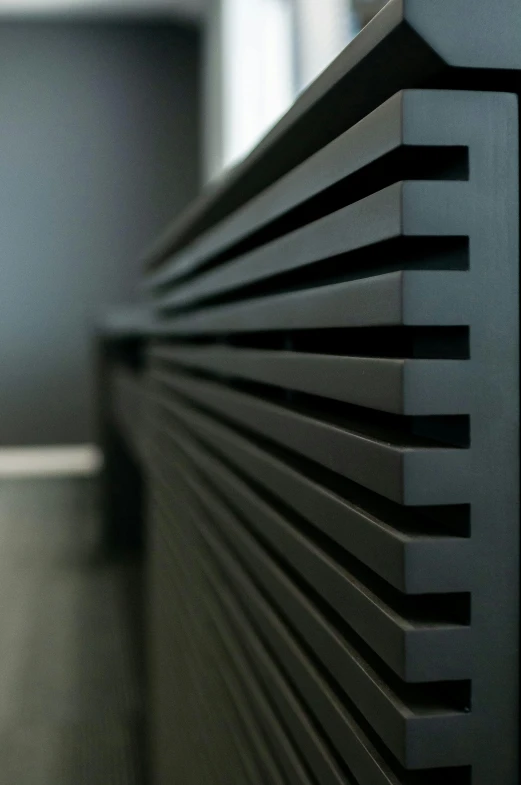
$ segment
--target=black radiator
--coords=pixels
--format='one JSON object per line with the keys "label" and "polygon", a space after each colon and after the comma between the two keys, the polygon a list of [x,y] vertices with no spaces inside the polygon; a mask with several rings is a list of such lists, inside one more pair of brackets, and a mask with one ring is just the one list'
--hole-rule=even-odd
{"label": "black radiator", "polygon": [[301,98],[249,158],[167,230],[148,257],[145,282],[151,314],[138,333],[145,366],[116,361],[109,365],[112,416],[146,475],[152,757],[157,785],[265,785],[518,785],[519,556],[519,169],[518,92],[521,61],[521,6],[516,2],[406,0],[390,3]]}

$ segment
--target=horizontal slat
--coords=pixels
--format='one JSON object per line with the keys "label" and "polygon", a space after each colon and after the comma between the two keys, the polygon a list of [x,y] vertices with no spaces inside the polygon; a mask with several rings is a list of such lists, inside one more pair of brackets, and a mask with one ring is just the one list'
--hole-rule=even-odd
{"label": "horizontal slat", "polygon": [[233,304],[217,306],[167,319],[157,320],[152,329],[158,335],[205,335],[215,333],[228,333],[300,329],[349,328],[410,325],[441,326],[468,325],[469,313],[465,306],[466,273],[457,271],[398,271],[377,276],[252,299]]}
{"label": "horizontal slat", "polygon": [[380,157],[399,147],[402,141],[402,94],[398,93],[352,128],[345,132],[276,182],[172,258],[157,273],[149,275],[148,286],[159,286],[192,272],[214,255],[221,252],[329,187]]}
{"label": "horizontal slat", "polygon": [[[468,224],[462,204],[468,195],[468,185],[463,182],[438,182],[406,181],[395,183],[354,203],[323,217],[216,268],[201,274],[195,280],[178,284],[173,291],[155,299],[155,306],[165,309],[187,308],[208,299],[230,294],[236,289],[258,283],[271,277],[297,270],[315,262],[336,258],[335,276],[347,277],[357,272],[356,263],[348,254],[372,247],[371,267],[381,267],[428,266],[429,241],[426,237],[424,253],[417,251],[417,258],[407,262],[397,254],[388,259],[389,250],[378,250],[377,245],[400,237],[417,237],[430,234],[440,237],[451,235],[465,236],[468,232]],[[454,261],[449,253],[445,265],[450,268]],[[442,252],[438,250],[438,264],[442,261]],[[463,257],[459,262],[463,267],[467,261]]]}
{"label": "horizontal slat", "polygon": [[[229,263],[201,275],[194,281],[176,286],[174,290],[155,300],[155,306],[162,308],[183,307],[199,300],[216,296],[232,289],[252,284],[269,277],[293,270],[318,261],[363,248],[369,245],[399,237],[403,230],[403,218],[402,183],[397,183],[320,219],[250,252]],[[347,259],[340,269],[347,275],[351,266]]]}
{"label": "horizontal slat", "polygon": [[[292,467],[288,461],[283,461],[226,427],[183,403],[181,399],[171,395],[168,399],[157,398],[161,408],[174,416],[173,425],[181,424],[188,428],[240,471],[298,513],[396,588],[407,593],[467,592],[471,582],[468,539],[454,536],[427,536],[421,534],[422,522],[420,514],[398,507],[391,509],[376,502],[376,510],[369,511],[361,506],[363,500],[354,501],[343,497]],[[415,523],[416,533],[405,532],[396,527],[407,525],[411,530]]]}
{"label": "horizontal slat", "polygon": [[149,353],[153,359],[176,364],[201,371],[269,384],[391,413],[412,415],[459,414],[468,413],[468,362],[452,360],[427,360],[325,355],[286,351],[275,351],[244,349],[229,347],[191,347],[155,345]]}
{"label": "horizontal slat", "polygon": [[[400,615],[383,599],[329,556],[282,517],[220,463],[204,453],[177,433],[165,431],[163,426],[163,433],[171,438],[219,488],[233,508],[240,511],[259,536],[267,541],[304,579],[399,676],[410,681],[425,682],[468,678],[471,671],[471,665],[468,658],[470,649],[470,628],[449,623],[412,621]],[[224,508],[212,496],[211,509],[220,511],[220,518],[228,518],[228,527],[235,528]],[[380,717],[384,717],[383,704]]]}
{"label": "horizontal slat", "polygon": [[152,370],[151,379],[166,390],[173,390],[251,430],[275,441],[392,500],[409,505],[458,504],[467,502],[468,450],[431,447],[411,436],[406,440],[390,442],[387,432],[381,439],[330,423],[263,400],[254,396],[228,389],[213,382],[202,381],[183,375]]}

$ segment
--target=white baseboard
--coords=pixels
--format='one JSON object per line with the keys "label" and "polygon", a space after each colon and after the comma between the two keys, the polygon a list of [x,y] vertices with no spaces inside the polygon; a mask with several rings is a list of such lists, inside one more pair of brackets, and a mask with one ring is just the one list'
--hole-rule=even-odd
{"label": "white baseboard", "polygon": [[100,450],[94,445],[80,445],[48,446],[26,447],[0,447],[0,478],[15,477],[76,476],[88,476],[95,475],[102,467],[102,456]]}

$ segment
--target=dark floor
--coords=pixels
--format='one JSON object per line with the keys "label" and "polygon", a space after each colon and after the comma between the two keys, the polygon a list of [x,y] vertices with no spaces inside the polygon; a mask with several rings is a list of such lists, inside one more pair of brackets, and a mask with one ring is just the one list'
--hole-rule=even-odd
{"label": "dark floor", "polygon": [[141,697],[124,589],[133,574],[129,565],[107,565],[97,555],[98,519],[93,482],[83,479],[0,480],[0,785],[142,785],[140,724]]}

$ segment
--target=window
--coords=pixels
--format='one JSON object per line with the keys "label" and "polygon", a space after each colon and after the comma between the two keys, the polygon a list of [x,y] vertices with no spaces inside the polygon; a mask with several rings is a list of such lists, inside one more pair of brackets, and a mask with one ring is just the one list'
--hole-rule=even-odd
{"label": "window", "polygon": [[208,13],[206,35],[206,170],[208,179],[213,179],[243,158],[291,105],[297,96],[338,54],[384,4],[386,0],[213,0]]}

